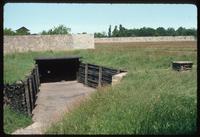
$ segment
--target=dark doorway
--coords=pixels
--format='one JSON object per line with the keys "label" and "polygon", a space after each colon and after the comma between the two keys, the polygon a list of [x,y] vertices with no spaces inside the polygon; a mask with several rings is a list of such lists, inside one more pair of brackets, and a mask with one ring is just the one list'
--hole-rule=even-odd
{"label": "dark doorway", "polygon": [[77,76],[77,72],[79,67],[80,61],[79,62],[80,57],[70,57],[50,58],[45,57],[45,58],[40,57],[35,59],[36,63],[37,64],[39,69],[40,81],[41,83],[50,82],[58,82],[63,80],[67,81],[72,80],[76,80]]}

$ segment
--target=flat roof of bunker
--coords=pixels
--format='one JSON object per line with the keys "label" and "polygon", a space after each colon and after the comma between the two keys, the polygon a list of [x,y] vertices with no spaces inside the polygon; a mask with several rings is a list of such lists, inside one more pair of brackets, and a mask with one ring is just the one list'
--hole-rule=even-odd
{"label": "flat roof of bunker", "polygon": [[77,56],[65,56],[63,57],[37,57],[34,59],[35,61],[44,60],[62,60],[75,59],[79,59],[83,57]]}

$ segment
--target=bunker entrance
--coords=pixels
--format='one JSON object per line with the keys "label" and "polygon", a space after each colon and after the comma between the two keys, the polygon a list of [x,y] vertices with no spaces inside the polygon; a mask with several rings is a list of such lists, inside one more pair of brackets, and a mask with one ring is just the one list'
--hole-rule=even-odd
{"label": "bunker entrance", "polygon": [[62,57],[58,58],[52,57],[38,57],[40,58],[35,58],[35,62],[38,66],[39,71],[40,81],[42,83],[52,82],[67,81],[76,80],[77,78],[77,72],[79,67],[80,61],[80,57]]}

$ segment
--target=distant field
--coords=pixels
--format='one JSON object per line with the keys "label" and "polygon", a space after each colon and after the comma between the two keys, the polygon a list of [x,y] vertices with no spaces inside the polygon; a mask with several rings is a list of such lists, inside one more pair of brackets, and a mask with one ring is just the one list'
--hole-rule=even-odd
{"label": "distant field", "polygon": [[[92,95],[91,99],[82,104],[79,108],[75,109],[70,113],[66,114],[62,121],[57,123],[47,130],[47,133],[60,134],[184,134],[182,133],[190,134],[194,133],[196,129],[197,110],[196,106],[197,102],[197,74],[196,70],[197,58],[197,42],[150,42],[146,43],[140,42],[141,43],[96,44],[96,49],[92,50],[80,50],[65,52],[55,52],[51,51],[45,52],[34,52],[6,55],[4,58],[4,82],[12,83],[16,80],[23,78],[25,74],[29,71],[34,64],[33,58],[39,56],[57,56],[78,55],[83,57],[83,61],[114,68],[127,70],[128,74],[119,85],[113,87],[109,87],[98,89],[98,92]],[[173,60],[186,60],[193,61],[194,65],[192,71],[182,73],[173,71],[170,67]]]}
{"label": "distant field", "polygon": [[136,42],[120,43],[96,43],[95,45],[96,47],[101,46],[112,46],[119,47],[123,46],[125,48],[134,48],[132,47],[137,48],[159,48],[164,49],[166,48],[170,50],[176,50],[174,49],[183,50],[179,48],[183,48],[185,50],[189,49],[191,50],[195,50],[193,51],[197,50],[197,42],[189,41],[179,42],[175,42],[171,41],[173,42]]}

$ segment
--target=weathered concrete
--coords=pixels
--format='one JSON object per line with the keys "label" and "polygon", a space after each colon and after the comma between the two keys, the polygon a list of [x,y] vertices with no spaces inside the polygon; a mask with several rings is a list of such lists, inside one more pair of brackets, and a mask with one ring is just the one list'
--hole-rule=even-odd
{"label": "weathered concrete", "polygon": [[34,110],[33,111],[33,115],[32,119],[34,123],[24,129],[20,129],[14,132],[13,134],[43,134],[45,129],[53,123],[59,120],[65,112],[67,112],[74,107],[80,104],[80,102],[87,98],[89,94],[95,91],[95,89],[83,85],[83,84],[79,83],[76,81],[63,81],[65,82],[45,83],[41,84],[40,91],[38,94],[38,98],[36,102],[36,106]]}
{"label": "weathered concrete", "polygon": [[50,50],[55,51],[63,51],[77,49],[94,49],[94,35],[92,34],[70,34],[68,35],[31,35],[11,36],[4,36],[4,53],[22,52],[33,51],[46,51]]}
{"label": "weathered concrete", "polygon": [[193,36],[159,36],[155,37],[119,37],[103,38],[95,38],[95,43],[113,43],[117,42],[115,43],[132,42],[153,42],[168,41],[196,41],[195,37]]}
{"label": "weathered concrete", "polygon": [[112,85],[116,85],[117,84],[121,81],[123,77],[127,75],[127,72],[123,72],[118,74],[117,74],[113,76],[112,77]]}

